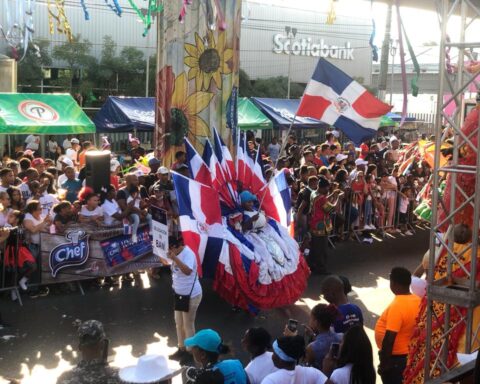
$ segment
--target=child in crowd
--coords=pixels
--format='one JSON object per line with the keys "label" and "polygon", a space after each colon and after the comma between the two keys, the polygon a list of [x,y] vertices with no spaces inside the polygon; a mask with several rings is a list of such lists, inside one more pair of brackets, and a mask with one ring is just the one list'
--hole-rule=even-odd
{"label": "child in crowd", "polygon": [[413,232],[409,230],[408,225],[408,213],[410,204],[410,200],[412,197],[412,188],[408,186],[404,186],[399,193],[399,217],[400,229],[404,235],[411,236],[413,235]]}
{"label": "child in crowd", "polygon": [[[131,186],[129,190],[129,195],[130,195],[127,199],[127,204],[132,206],[140,211],[140,219],[145,219],[148,221],[149,229],[150,233],[152,229],[152,216],[148,212],[144,203],[141,198],[139,188],[136,186]],[[137,232],[139,225],[139,220],[133,220],[132,225],[132,241],[137,243]]]}
{"label": "child in crowd", "polygon": [[7,193],[9,194],[10,198],[10,206],[11,208],[16,210],[23,211],[25,207],[24,201],[23,201],[20,189],[18,187],[12,186],[7,189]]}
{"label": "child in crowd", "polygon": [[55,233],[64,233],[69,223],[74,223],[74,217],[72,211],[72,204],[66,200],[55,205],[53,209],[54,214],[55,214],[53,222],[55,226]]}
{"label": "child in crowd", "polygon": [[104,220],[104,215],[102,207],[100,205],[100,199],[99,195],[94,192],[91,188],[85,186],[79,194],[79,200],[83,202],[79,215],[79,222],[82,223],[97,225],[103,224]]}
{"label": "child in crowd", "polygon": [[2,227],[6,225],[9,213],[11,209],[10,206],[11,206],[10,201],[10,197],[7,192],[3,191],[1,192],[0,193],[0,227]]}

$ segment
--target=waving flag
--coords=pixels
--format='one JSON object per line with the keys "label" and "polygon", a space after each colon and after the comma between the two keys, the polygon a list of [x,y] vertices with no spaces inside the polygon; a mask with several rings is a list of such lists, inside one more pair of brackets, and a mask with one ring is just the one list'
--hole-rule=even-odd
{"label": "waving flag", "polygon": [[251,189],[252,193],[256,193],[264,187],[266,183],[263,166],[262,158],[260,149],[259,147],[256,153],[255,160],[253,163],[252,172]]}
{"label": "waving flag", "polygon": [[[185,245],[189,246],[197,256],[197,263],[199,267],[199,275],[212,276],[215,272],[218,259],[222,248],[224,236],[224,230],[217,191],[212,188],[185,177],[175,172],[172,172],[178,204],[180,223],[180,227]],[[204,251],[208,248],[208,252]]]}
{"label": "waving flag", "polygon": [[289,227],[291,220],[291,192],[287,182],[285,172],[281,171],[276,176],[272,178],[262,191],[260,191],[257,195],[261,202],[261,207],[267,215],[271,217],[286,227]]}
{"label": "waving flag", "polygon": [[228,148],[224,143],[217,131],[216,128],[213,128],[214,139],[215,149],[215,154],[221,165],[224,171],[226,178],[228,182],[232,182],[236,179],[235,170],[235,165],[232,157]]}
{"label": "waving flag", "polygon": [[377,99],[362,86],[342,71],[321,57],[316,68],[306,88],[297,112],[298,116],[315,118],[334,126],[342,131],[357,145],[375,135],[380,125],[381,117],[390,111],[392,106],[386,104]]}
{"label": "waving flag", "polygon": [[201,183],[205,184],[210,185],[211,181],[211,177],[209,169],[207,165],[199,154],[186,137],[184,141],[187,155],[187,159],[189,166],[190,171],[193,179]]}
{"label": "waving flag", "polygon": [[243,189],[251,189],[252,178],[253,176],[254,163],[250,155],[250,153],[246,144],[245,136],[240,133],[237,146],[237,157],[236,161],[238,174],[237,175],[238,179],[241,183]]}
{"label": "waving flag", "polygon": [[209,183],[219,192],[220,198],[224,203],[230,207],[234,207],[235,205],[233,198],[233,195],[228,187],[228,183],[227,182],[222,168],[214,152],[209,140],[207,140],[205,144],[203,156],[203,160],[207,165],[209,169],[211,179]]}

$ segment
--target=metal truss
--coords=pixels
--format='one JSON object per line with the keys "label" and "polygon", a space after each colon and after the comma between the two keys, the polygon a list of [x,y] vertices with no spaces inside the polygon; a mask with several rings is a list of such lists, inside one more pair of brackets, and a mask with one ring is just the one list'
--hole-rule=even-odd
{"label": "metal truss", "polygon": [[[480,306],[480,291],[476,285],[478,237],[480,213],[480,178],[478,174],[480,167],[480,159],[477,148],[478,135],[474,141],[474,135],[479,134],[479,127],[467,136],[461,131],[464,115],[463,110],[464,106],[462,95],[470,84],[474,83],[478,73],[471,75],[465,69],[465,56],[471,56],[474,48],[480,48],[480,41],[466,41],[469,29],[475,19],[480,19],[480,9],[477,0],[436,0],[437,9],[441,31],[439,71],[439,90],[437,106],[435,162],[433,175],[432,220],[430,243],[430,254],[428,278],[425,371],[425,383],[442,383],[461,376],[474,368],[474,362],[458,367],[448,367],[447,362],[450,338],[457,327],[465,325],[466,353],[472,352],[472,347],[480,342],[478,325],[473,324],[473,314],[475,307]],[[453,218],[467,208],[474,210],[471,224],[473,236],[471,245],[460,254],[455,254],[453,247]],[[443,140],[442,122],[448,121],[454,132],[452,157],[447,166],[440,167],[440,151]],[[445,278],[434,279],[435,257],[439,252],[447,253],[447,273]],[[441,334],[432,335],[433,325],[439,321],[433,309],[434,303],[445,305],[445,315]],[[475,166],[459,165],[460,150],[468,146],[477,154]],[[475,191],[470,193],[457,184],[456,179],[463,174],[475,174]],[[447,28],[454,15],[460,15],[459,41],[453,42],[448,37]],[[439,184],[444,176],[450,177],[450,201],[443,201],[439,195]],[[458,57],[455,71],[449,71],[446,67],[447,49],[456,50],[451,54]],[[452,271],[454,265],[461,267],[467,278],[460,282],[453,280]],[[471,264],[469,272],[462,264],[461,257],[467,252],[471,252]],[[454,99],[457,109],[452,117],[446,115],[443,110]],[[440,221],[438,210],[443,203],[449,214]],[[457,205],[455,197],[458,192],[463,196],[464,202]],[[444,238],[438,231],[448,225],[448,229]],[[451,313],[458,315],[458,319],[454,324],[451,319]],[[451,93],[452,97],[443,102],[445,92]],[[441,345],[437,352],[433,349],[433,345]],[[466,309],[465,315],[460,312],[460,308]],[[429,351],[434,351],[431,357]]]}

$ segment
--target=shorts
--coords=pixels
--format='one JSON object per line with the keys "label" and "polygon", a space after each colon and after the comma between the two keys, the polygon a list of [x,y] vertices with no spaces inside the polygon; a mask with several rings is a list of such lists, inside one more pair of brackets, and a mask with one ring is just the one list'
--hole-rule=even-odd
{"label": "shorts", "polygon": [[408,220],[408,216],[407,213],[401,213],[400,211],[399,216],[399,223],[402,224],[407,224]]}

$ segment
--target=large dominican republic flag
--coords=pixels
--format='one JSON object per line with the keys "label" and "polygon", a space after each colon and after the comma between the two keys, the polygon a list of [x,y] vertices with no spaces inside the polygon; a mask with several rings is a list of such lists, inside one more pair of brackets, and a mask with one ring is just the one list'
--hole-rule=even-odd
{"label": "large dominican republic flag", "polygon": [[262,201],[262,207],[266,214],[270,217],[281,223],[285,227],[289,228],[291,221],[291,192],[287,182],[285,173],[281,170],[276,176],[271,178],[268,184],[257,195]]}
{"label": "large dominican republic flag", "polygon": [[386,104],[377,99],[362,86],[346,74],[325,59],[320,58],[312,77],[306,88],[297,112],[297,116],[316,118],[341,130],[357,145],[366,140],[372,138],[376,133],[380,125],[381,117],[390,111],[392,106]]}
{"label": "large dominican republic flag", "polygon": [[218,194],[216,190],[210,187],[183,176],[177,173],[172,172],[179,209],[180,227],[185,245],[189,246],[196,255],[199,268],[199,275],[213,276],[222,247],[224,236],[224,228],[222,224],[222,219]]}

